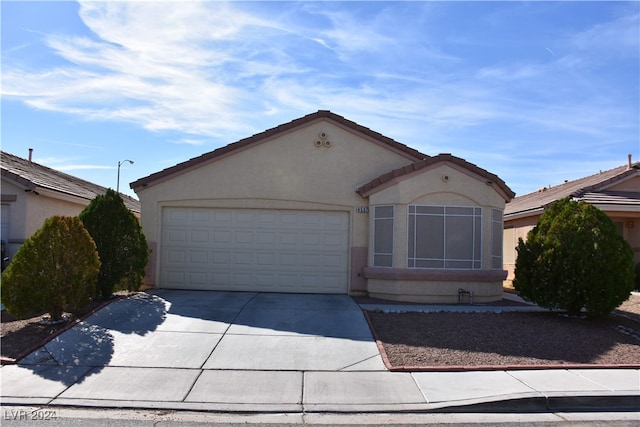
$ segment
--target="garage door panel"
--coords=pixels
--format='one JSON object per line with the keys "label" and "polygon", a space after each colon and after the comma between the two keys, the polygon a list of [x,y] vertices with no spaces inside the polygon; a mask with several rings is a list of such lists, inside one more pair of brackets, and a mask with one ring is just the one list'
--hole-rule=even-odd
{"label": "garage door panel", "polygon": [[298,233],[294,232],[282,232],[278,233],[279,238],[278,240],[280,245],[282,246],[293,247],[293,248],[297,247],[298,243]]}
{"label": "garage door panel", "polygon": [[347,243],[346,236],[336,233],[328,233],[323,235],[323,247],[344,247]]}
{"label": "garage door panel", "polygon": [[301,254],[299,257],[299,263],[302,267],[307,268],[317,268],[321,267],[321,263],[320,256],[316,254]]}
{"label": "garage door panel", "polygon": [[251,265],[253,262],[253,257],[251,253],[243,252],[235,252],[233,258],[233,262],[235,267],[245,267]]}
{"label": "garage door panel", "polygon": [[219,231],[215,230],[217,231],[213,231],[213,241],[214,243],[223,244],[228,244],[230,241],[231,236],[231,232],[227,231]]}
{"label": "garage door panel", "polygon": [[237,211],[235,218],[235,225],[253,228],[255,224],[255,213],[248,211]]}
{"label": "garage door panel", "polygon": [[298,254],[292,253],[282,253],[280,254],[279,255],[279,261],[278,266],[283,267],[293,267],[297,265],[298,264],[297,255]]}
{"label": "garage door panel", "polygon": [[204,265],[204,266],[208,265],[209,257],[209,256],[208,252],[204,251],[191,251],[190,254],[189,260],[192,265],[194,264],[199,265],[197,264]]}
{"label": "garage door panel", "polygon": [[213,220],[214,224],[221,224],[219,225],[227,224],[231,224],[233,221],[233,215],[231,211],[214,211],[213,214]]}
{"label": "garage door panel", "polygon": [[208,274],[205,272],[193,272],[189,274],[189,283],[195,286],[206,286],[208,283]]}
{"label": "garage door panel", "polygon": [[345,216],[337,214],[328,214],[325,218],[325,226],[328,228],[333,228],[344,229],[347,225],[347,220],[348,220]]}
{"label": "garage door panel", "polygon": [[342,293],[347,292],[348,262],[349,217],[348,213],[188,208],[165,208],[163,212],[160,277],[160,286],[173,288],[291,292]]}
{"label": "garage door panel", "polygon": [[186,230],[175,229],[171,229],[167,235],[167,240],[169,244],[173,244],[180,243],[184,244],[187,243],[187,235]]}
{"label": "garage door panel", "polygon": [[166,224],[174,224],[181,225],[187,223],[188,215],[188,210],[186,209],[172,208],[166,216]]}
{"label": "garage door panel", "polygon": [[182,249],[172,249],[167,252],[167,256],[165,262],[169,264],[176,264],[180,265],[185,263],[187,259],[187,255],[186,250]]}
{"label": "garage door panel", "polygon": [[254,241],[253,232],[249,231],[239,231],[235,233],[235,240],[234,238],[235,243],[236,243],[240,245],[253,245]]}
{"label": "garage door panel", "polygon": [[258,253],[256,258],[257,262],[257,265],[263,268],[270,268],[277,264],[277,258],[275,253]]}
{"label": "garage door panel", "polygon": [[278,234],[275,232],[265,232],[261,231],[256,233],[256,243],[260,245],[268,245],[270,246],[276,244]]}

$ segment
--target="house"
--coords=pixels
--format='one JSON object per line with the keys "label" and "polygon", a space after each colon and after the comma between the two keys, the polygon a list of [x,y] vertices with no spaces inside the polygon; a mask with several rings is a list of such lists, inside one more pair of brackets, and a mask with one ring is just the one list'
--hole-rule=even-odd
{"label": "house", "polygon": [[[1,238],[7,245],[7,255],[11,258],[22,244],[41,227],[46,219],[54,215],[77,216],[96,196],[107,192],[106,188],[33,162],[31,149],[28,160],[5,152],[0,152],[1,182]],[[139,217],[140,203],[132,197],[122,195],[125,205]]]}
{"label": "house", "polygon": [[560,199],[568,197],[574,200],[587,202],[603,210],[612,220],[621,234],[629,243],[633,249],[635,263],[640,262],[640,162],[633,163],[630,155],[627,164],[619,167],[555,186],[542,188],[535,192],[517,197],[506,205],[504,216],[504,267],[509,272],[505,285],[510,288],[514,275],[515,262],[517,254],[516,249],[519,237],[526,241],[527,233],[536,225],[539,218],[549,204]]}
{"label": "house", "polygon": [[459,289],[473,293],[474,302],[499,300],[502,296],[502,281],[507,275],[502,266],[502,217],[505,204],[515,195],[499,177],[449,153],[431,157],[336,114],[321,110],[165,169],[131,183],[141,202],[141,222],[152,251],[147,276],[148,284],[161,288],[280,292],[357,294],[406,301],[437,302],[458,302]]}

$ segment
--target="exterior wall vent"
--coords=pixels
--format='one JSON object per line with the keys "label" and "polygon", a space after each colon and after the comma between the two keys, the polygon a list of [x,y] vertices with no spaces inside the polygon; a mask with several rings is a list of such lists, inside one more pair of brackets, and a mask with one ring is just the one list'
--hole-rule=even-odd
{"label": "exterior wall vent", "polygon": [[330,140],[327,140],[328,136],[326,132],[320,132],[318,136],[319,136],[319,139],[315,141],[316,148],[317,147],[323,147],[321,146],[327,147],[331,147],[332,144]]}

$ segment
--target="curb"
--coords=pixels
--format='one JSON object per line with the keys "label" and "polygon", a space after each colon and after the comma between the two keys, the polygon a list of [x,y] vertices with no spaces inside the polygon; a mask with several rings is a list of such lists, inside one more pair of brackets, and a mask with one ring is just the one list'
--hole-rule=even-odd
{"label": "curb", "polygon": [[640,394],[618,394],[614,392],[610,395],[587,395],[578,393],[573,395],[545,395],[533,392],[527,396],[517,397],[501,397],[478,398],[456,401],[446,401],[434,403],[374,404],[359,403],[355,404],[327,404],[317,403],[309,404],[295,403],[278,405],[259,403],[208,403],[186,402],[136,401],[81,399],[57,399],[51,400],[16,398],[3,399],[2,406],[16,406],[35,405],[50,408],[62,407],[69,408],[91,408],[107,410],[111,409],[184,411],[193,412],[232,414],[271,414],[275,413],[296,414],[377,414],[404,413],[408,414],[449,413],[540,413],[563,412],[640,412]]}

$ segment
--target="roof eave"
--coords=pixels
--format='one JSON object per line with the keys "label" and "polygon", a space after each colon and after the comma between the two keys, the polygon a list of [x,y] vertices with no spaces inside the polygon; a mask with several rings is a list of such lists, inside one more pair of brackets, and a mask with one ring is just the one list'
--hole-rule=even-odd
{"label": "roof eave", "polygon": [[446,164],[461,172],[481,181],[490,186],[508,203],[516,195],[498,176],[487,171],[470,162],[447,153],[437,155],[391,171],[384,174],[358,188],[356,192],[363,197],[367,197],[373,194],[424,171]]}

